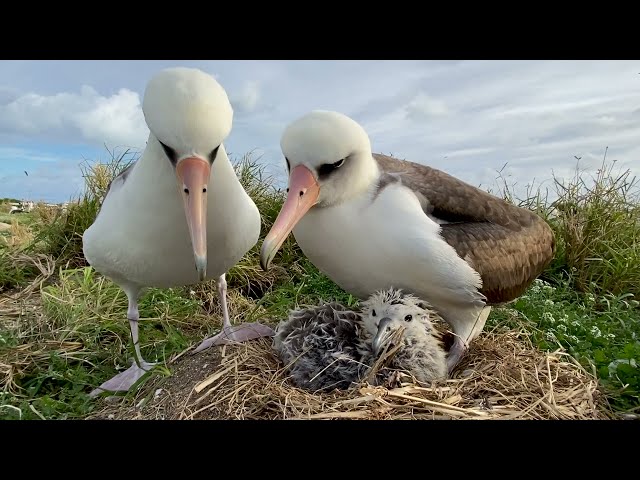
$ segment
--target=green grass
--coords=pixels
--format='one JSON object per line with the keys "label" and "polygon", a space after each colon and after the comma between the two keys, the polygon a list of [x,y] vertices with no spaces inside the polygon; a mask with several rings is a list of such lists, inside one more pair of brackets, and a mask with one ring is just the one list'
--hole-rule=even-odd
{"label": "green grass", "polygon": [[13,220],[17,221],[21,224],[27,225],[32,225],[36,220],[34,216],[31,212],[23,212],[15,214],[4,213],[0,213],[0,222],[4,223],[11,224]]}
{"label": "green grass", "polygon": [[[135,154],[126,150],[122,155],[110,151],[111,158],[104,163],[82,165],[88,190],[64,212],[41,209],[19,216],[34,235],[33,243],[20,248],[0,245],[0,289],[26,286],[42,273],[26,255],[46,254],[56,261],[57,271],[19,307],[0,306],[0,419],[83,418],[95,407],[87,393],[122,368],[128,367],[132,353],[126,316],[127,298],[117,286],[88,267],[82,255],[81,235],[94,219],[110,179],[135,159]],[[505,183],[501,196],[537,212],[550,223],[558,239],[558,251],[552,264],[524,295],[510,305],[492,310],[487,327],[528,329],[539,348],[550,351],[563,347],[598,377],[613,407],[622,411],[639,411],[640,371],[630,360],[640,363],[640,310],[638,306],[639,260],[640,217],[636,184],[626,171],[615,175],[610,165],[605,163],[592,179],[582,171],[567,182],[556,179],[557,201],[551,203],[539,188],[524,199],[516,199]],[[293,307],[334,300],[354,307],[358,302],[317,270],[303,255],[292,236],[285,241],[268,273],[259,267],[259,250],[284,201],[285,192],[274,187],[259,161],[248,154],[235,162],[238,176],[262,213],[261,239],[227,275],[232,321],[279,320]],[[161,362],[156,374],[167,374],[166,361],[203,337],[219,330],[221,323],[217,292],[214,280],[188,288],[146,291],[140,299],[140,333],[142,352],[147,360]]]}
{"label": "green grass", "polygon": [[538,279],[526,292],[508,307],[495,309],[489,317],[486,327],[499,326],[510,328],[526,327],[532,334],[532,340],[541,350],[552,351],[562,347],[597,376],[608,393],[613,407],[621,411],[638,410],[640,403],[640,372],[633,365],[637,362],[640,367],[640,317],[639,302],[628,295],[616,296],[609,294],[598,297],[591,294],[581,295],[575,292],[567,281],[556,286]]}

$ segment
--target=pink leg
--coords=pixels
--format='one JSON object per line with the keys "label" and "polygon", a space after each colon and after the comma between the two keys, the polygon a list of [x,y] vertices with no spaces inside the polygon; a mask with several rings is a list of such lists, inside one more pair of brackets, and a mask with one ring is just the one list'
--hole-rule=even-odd
{"label": "pink leg", "polygon": [[223,317],[223,328],[220,333],[212,337],[206,339],[195,349],[193,353],[199,352],[213,345],[220,345],[247,341],[253,339],[269,336],[273,336],[275,333],[273,329],[263,324],[253,322],[240,324],[235,326],[231,326],[228,312],[226,295],[227,289],[225,274],[222,274],[217,281],[218,292],[222,309]]}
{"label": "pink leg", "polygon": [[138,311],[137,298],[138,292],[126,292],[129,300],[129,305],[127,315],[130,325],[131,338],[134,345],[135,355],[134,360],[130,368],[105,382],[99,387],[93,390],[89,395],[94,397],[105,391],[117,392],[120,391],[127,391],[143,376],[157,364],[149,363],[144,360],[141,354],[139,342],[138,327],[139,312]]}

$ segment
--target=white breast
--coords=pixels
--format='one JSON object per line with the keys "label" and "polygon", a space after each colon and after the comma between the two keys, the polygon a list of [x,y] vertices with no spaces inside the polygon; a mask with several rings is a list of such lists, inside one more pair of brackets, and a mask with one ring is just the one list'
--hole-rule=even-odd
{"label": "white breast", "polygon": [[373,202],[370,195],[363,196],[350,202],[333,207],[312,209],[302,218],[293,231],[297,242],[305,254],[317,267],[345,290],[361,298],[366,298],[377,290],[392,287],[399,288],[430,300],[433,305],[473,304],[478,302],[477,288],[481,285],[480,277],[466,262],[459,258],[454,249],[443,240],[439,233],[441,227],[424,213],[416,196],[408,189],[400,185],[389,185]]}
{"label": "white breast", "polygon": [[[176,186],[175,175],[159,169],[139,171],[137,164],[124,185],[113,194],[109,194],[95,223],[85,231],[83,239],[85,257],[95,269],[121,283],[164,288],[197,283],[198,278],[182,200]],[[255,205],[239,183],[226,156],[217,159],[212,171],[208,192],[207,219],[208,278],[216,278],[229,269],[257,242],[260,230],[260,215]]]}

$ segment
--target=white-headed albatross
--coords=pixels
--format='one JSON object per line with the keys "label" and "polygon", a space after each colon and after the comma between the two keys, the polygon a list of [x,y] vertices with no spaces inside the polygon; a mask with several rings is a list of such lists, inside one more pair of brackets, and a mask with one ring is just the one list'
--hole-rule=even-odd
{"label": "white-headed albatross", "polygon": [[143,287],[167,288],[194,284],[211,277],[216,278],[223,315],[223,330],[216,336],[205,340],[196,351],[212,345],[274,335],[272,328],[259,324],[243,324],[231,327],[227,308],[225,274],[258,241],[261,224],[259,211],[240,183],[222,145],[232,129],[233,111],[225,91],[213,77],[197,69],[185,68],[170,68],[157,73],[149,82],[145,90],[142,108],[150,132],[145,150],[139,160],[112,181],[94,223],[83,234],[83,248],[86,259],[97,271],[110,278],[123,289],[128,298],[128,316],[135,353],[135,361],[131,367],[94,390],[92,396],[104,391],[127,391],[153,364],[143,361],[140,350],[138,334],[138,299]]}
{"label": "white-headed albatross", "polygon": [[346,291],[364,299],[376,291],[394,287],[427,300],[453,329],[455,340],[448,357],[449,371],[457,364],[471,340],[482,331],[491,306],[512,300],[521,294],[552,260],[555,246],[554,234],[545,221],[529,210],[520,208],[434,168],[373,153],[367,132],[356,121],[340,113],[328,111],[313,111],[292,122],[282,134],[281,146],[289,172],[289,189],[287,198],[261,249],[261,265],[267,270],[282,243],[291,231],[304,254],[323,272]]}

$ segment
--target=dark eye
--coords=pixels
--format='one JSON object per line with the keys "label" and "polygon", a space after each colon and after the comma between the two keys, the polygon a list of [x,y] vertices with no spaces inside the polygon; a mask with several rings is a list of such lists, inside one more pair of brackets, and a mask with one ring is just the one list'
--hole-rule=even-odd
{"label": "dark eye", "polygon": [[212,164],[216,157],[220,146],[219,146],[214,149],[213,149],[209,155],[209,160]]}
{"label": "dark eye", "polygon": [[161,145],[165,153],[169,159],[172,163],[176,163],[177,159],[177,155],[174,149],[173,149],[162,142],[159,142]]}
{"label": "dark eye", "polygon": [[372,310],[372,316],[374,316],[375,318],[376,314],[375,310]]}
{"label": "dark eye", "polygon": [[290,162],[286,156],[285,158],[288,172],[289,170],[290,172]]}
{"label": "dark eye", "polygon": [[346,158],[344,158],[332,164],[324,164],[319,167],[318,172],[319,176],[326,176],[342,166],[344,163]]}
{"label": "dark eye", "polygon": [[408,315],[406,315],[404,319],[405,321],[410,322],[412,319],[412,315],[410,314]]}

